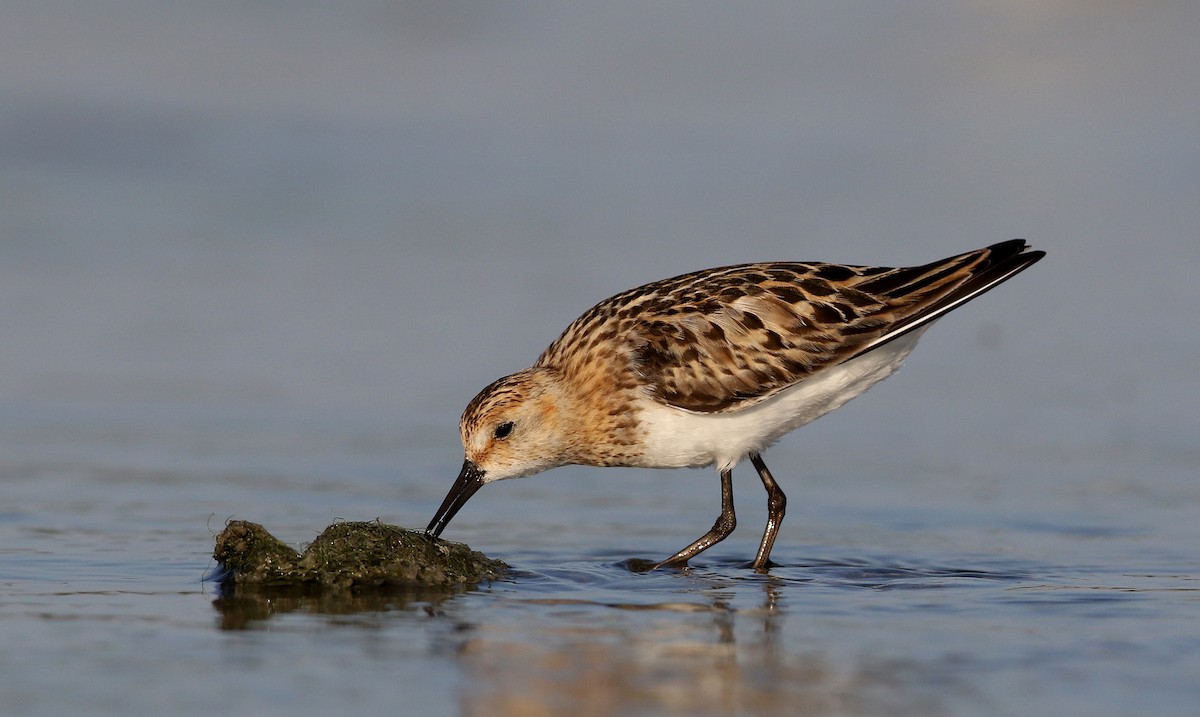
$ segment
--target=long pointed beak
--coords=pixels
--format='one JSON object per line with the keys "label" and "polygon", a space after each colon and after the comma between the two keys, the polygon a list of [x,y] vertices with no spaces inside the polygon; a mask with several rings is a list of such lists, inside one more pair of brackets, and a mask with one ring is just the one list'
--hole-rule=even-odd
{"label": "long pointed beak", "polygon": [[483,485],[484,471],[480,470],[477,465],[469,460],[465,460],[460,473],[450,490],[425,532],[434,537],[438,537],[449,522],[460,509]]}

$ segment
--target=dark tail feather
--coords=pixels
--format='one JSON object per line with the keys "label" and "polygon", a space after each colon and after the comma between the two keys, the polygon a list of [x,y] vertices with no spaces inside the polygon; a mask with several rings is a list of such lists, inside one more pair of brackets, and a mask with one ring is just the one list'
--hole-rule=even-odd
{"label": "dark tail feather", "polygon": [[[989,246],[981,251],[986,253],[981,262],[963,283],[931,303],[915,314],[896,324],[892,330],[863,347],[855,356],[861,355],[922,327],[1006,281],[1046,256],[1044,251],[1026,251],[1029,247],[1024,239],[1014,239]],[[928,266],[929,270],[945,262],[936,262]]]}

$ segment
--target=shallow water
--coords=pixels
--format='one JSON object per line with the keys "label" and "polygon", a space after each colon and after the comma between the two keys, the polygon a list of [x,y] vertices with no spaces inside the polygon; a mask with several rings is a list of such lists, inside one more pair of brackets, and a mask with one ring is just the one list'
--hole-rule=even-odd
{"label": "shallow water", "polygon": [[[204,713],[232,707],[244,713],[313,714],[345,707],[430,714],[554,714],[574,704],[586,714],[1024,714],[1048,708],[1103,714],[1189,714],[1200,696],[1199,573],[1192,508],[1150,488],[1108,496],[1024,501],[1029,485],[1054,482],[1061,465],[1005,483],[981,500],[963,475],[918,475],[921,467],[896,463],[890,476],[873,475],[852,459],[838,470],[843,492],[790,483],[793,505],[769,576],[748,570],[764,508],[752,474],[736,473],[742,529],[683,571],[633,572],[626,561],[664,556],[706,528],[716,509],[716,479],[706,471],[658,473],[572,469],[523,482],[488,486],[446,531],[512,563],[511,578],[459,594],[361,594],[347,600],[227,594],[202,580],[214,534],[228,516],[260,520],[284,539],[302,544],[334,517],[383,517],[416,526],[433,511],[452,475],[374,476],[361,466],[410,447],[383,448],[368,435],[320,431],[268,414],[257,418],[270,430],[208,429],[213,452],[241,447],[242,463],[354,464],[338,445],[377,446],[356,455],[360,478],[338,483],[327,478],[196,464],[176,472],[154,465],[185,432],[160,417],[145,423],[128,415],[120,429],[89,438],[91,423],[33,429],[21,437],[26,461],[5,464],[1,623],[8,647],[0,660],[4,703],[11,713]],[[281,426],[289,426],[299,457],[279,448]],[[917,487],[907,500],[888,487],[907,476]],[[1092,513],[1089,500],[1122,511],[1120,518]],[[794,450],[776,448],[777,477]],[[94,456],[49,458],[69,446]]]}
{"label": "shallow water", "polygon": [[[640,5],[495,7],[481,16],[420,3],[254,4],[110,1],[102,14],[68,1],[9,8],[0,33],[0,269],[0,713],[323,715],[335,711],[478,715],[975,714],[1195,715],[1200,701],[1200,457],[1196,435],[1200,226],[1195,4],[913,4],[904,10],[788,5],[753,14],[740,6],[651,16]],[[228,518],[252,519],[298,547],[337,518],[425,526],[461,464],[456,416],[479,387],[530,362],[564,325],[597,300],[640,283],[706,266],[770,258],[892,264],[930,260],[1020,235],[1049,252],[1045,262],[933,327],[898,376],[764,453],[790,502],[769,576],[748,571],[766,513],[761,487],[748,466],[734,471],[739,530],[684,571],[633,572],[630,561],[662,559],[704,532],[719,510],[714,472],[567,468],[481,490],[443,534],[513,565],[511,578],[453,595],[358,595],[352,600],[226,594],[206,581],[214,537]]]}

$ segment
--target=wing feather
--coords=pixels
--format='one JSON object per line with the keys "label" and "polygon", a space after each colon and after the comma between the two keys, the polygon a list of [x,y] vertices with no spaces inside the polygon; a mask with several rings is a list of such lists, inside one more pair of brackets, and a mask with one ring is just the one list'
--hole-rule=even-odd
{"label": "wing feather", "polygon": [[602,362],[627,373],[618,383],[644,385],[653,398],[671,406],[697,412],[735,411],[758,402],[818,372],[880,346],[939,317],[1002,282],[1040,259],[1044,252],[1027,252],[1024,240],[1014,240],[916,267],[899,268],[850,266],[816,263],[768,263],[737,265],[683,275],[627,291],[601,303],[575,321],[541,356],[538,365],[555,365],[566,371],[599,371],[598,361],[586,361],[579,345],[603,336],[625,360],[609,355]]}

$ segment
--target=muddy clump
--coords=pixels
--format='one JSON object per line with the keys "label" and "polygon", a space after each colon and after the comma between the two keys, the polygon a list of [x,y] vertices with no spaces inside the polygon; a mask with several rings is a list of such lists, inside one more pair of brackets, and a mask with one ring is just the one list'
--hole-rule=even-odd
{"label": "muddy clump", "polygon": [[377,522],[341,522],[330,525],[301,554],[273,536],[260,525],[235,519],[217,536],[213,555],[220,567],[214,578],[224,585],[335,590],[366,588],[453,588],[470,586],[502,577],[509,568],[503,561],[491,559],[463,544],[437,539],[420,532]]}

